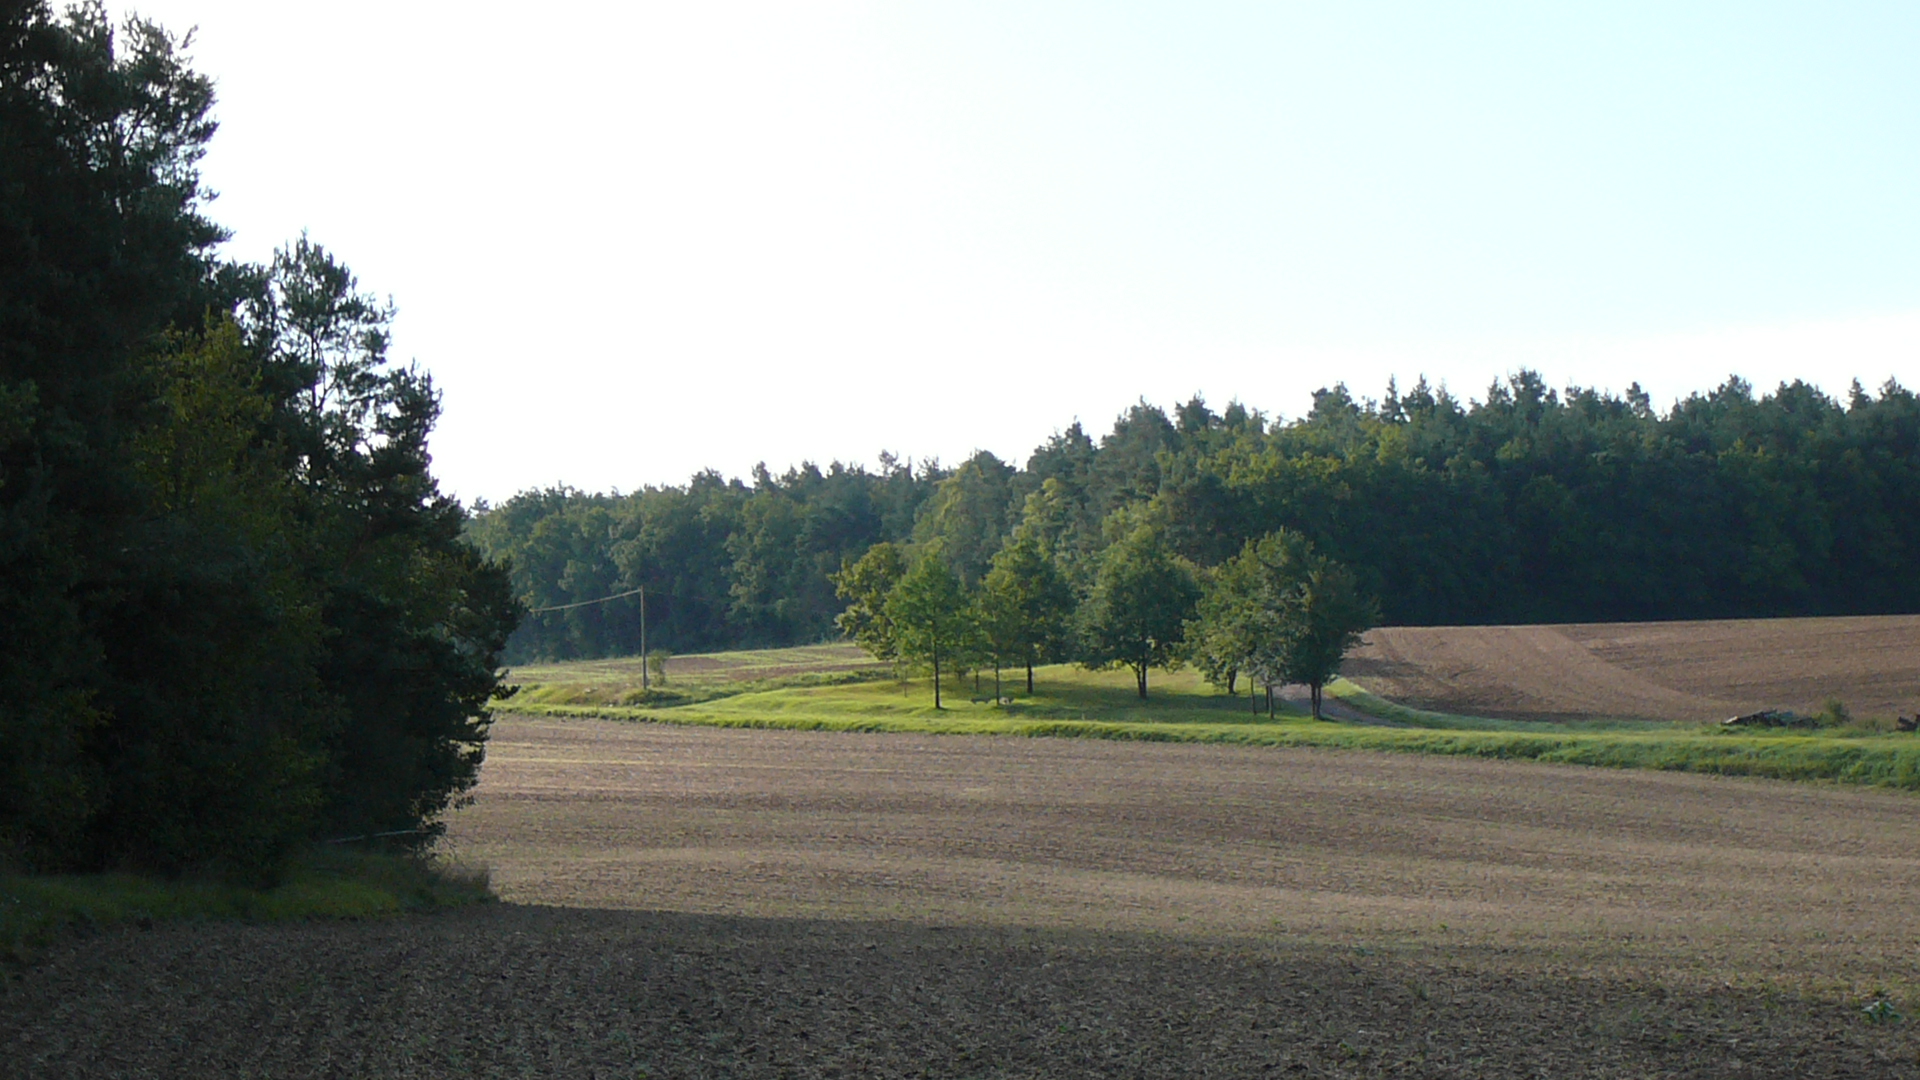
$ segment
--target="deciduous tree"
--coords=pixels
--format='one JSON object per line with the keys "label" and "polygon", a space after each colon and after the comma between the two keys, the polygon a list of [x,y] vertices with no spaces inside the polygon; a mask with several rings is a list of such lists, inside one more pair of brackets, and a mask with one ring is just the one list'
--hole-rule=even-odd
{"label": "deciduous tree", "polygon": [[1101,555],[1092,591],[1081,611],[1081,635],[1085,666],[1094,669],[1124,664],[1135,673],[1139,697],[1147,698],[1149,667],[1177,664],[1185,624],[1200,593],[1191,567],[1167,550],[1157,530],[1150,524],[1139,524],[1127,531]]}
{"label": "deciduous tree", "polygon": [[1284,597],[1305,574],[1312,544],[1294,531],[1283,529],[1259,539],[1248,541],[1240,552],[1209,573],[1193,618],[1185,629],[1187,656],[1210,682],[1232,689],[1239,675],[1246,674],[1251,685],[1259,680],[1260,660],[1280,637],[1278,621]]}
{"label": "deciduous tree", "polygon": [[833,578],[837,595],[848,601],[847,607],[834,621],[842,633],[879,660],[892,661],[899,658],[898,640],[887,609],[889,597],[908,571],[909,567],[902,549],[893,543],[884,542],[873,546],[856,561],[843,561],[841,570]]}
{"label": "deciduous tree", "polygon": [[1076,602],[1067,580],[1031,528],[1017,529],[994,558],[984,579],[979,600],[981,630],[995,663],[997,694],[999,670],[1004,660],[1017,659],[1025,668],[1027,693],[1034,693],[1034,666],[1037,660],[1058,658],[1065,652]]}
{"label": "deciduous tree", "polygon": [[923,551],[890,594],[885,607],[901,659],[931,664],[935,707],[942,708],[942,664],[969,647],[973,633],[970,605],[963,589],[936,544]]}
{"label": "deciduous tree", "polygon": [[1279,638],[1276,657],[1279,673],[1286,682],[1309,686],[1312,715],[1321,719],[1322,693],[1325,684],[1337,675],[1347,652],[1360,643],[1362,632],[1378,623],[1378,602],[1363,593],[1352,571],[1331,559],[1314,558],[1301,581],[1285,594],[1279,613]]}

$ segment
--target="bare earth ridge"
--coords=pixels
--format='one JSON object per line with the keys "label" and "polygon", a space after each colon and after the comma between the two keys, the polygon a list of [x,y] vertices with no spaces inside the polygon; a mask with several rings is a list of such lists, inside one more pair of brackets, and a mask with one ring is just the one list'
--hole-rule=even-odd
{"label": "bare earth ridge", "polygon": [[1920,615],[1532,626],[1382,628],[1370,632],[1343,671],[1351,680],[1394,702],[1435,711],[1508,718],[1562,720],[1598,718],[1704,721],[1764,708],[1784,707],[1811,714],[1832,696],[1841,699],[1858,716],[1890,716],[1920,711]]}

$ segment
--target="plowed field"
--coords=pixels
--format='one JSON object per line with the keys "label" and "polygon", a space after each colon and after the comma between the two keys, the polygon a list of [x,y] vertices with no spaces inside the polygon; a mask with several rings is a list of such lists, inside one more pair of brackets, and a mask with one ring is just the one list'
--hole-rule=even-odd
{"label": "plowed field", "polygon": [[1783,707],[1810,714],[1836,696],[1857,716],[1911,715],[1920,705],[1920,616],[1870,617],[1497,627],[1386,628],[1372,631],[1344,669],[1347,676],[1373,692],[1402,704],[1443,712],[1521,719],[1627,718],[1684,721],[1714,720],[1757,709]]}
{"label": "plowed field", "polygon": [[496,730],[478,803],[457,816],[450,839],[463,856],[491,865],[499,894],[513,902],[787,918],[869,919],[1266,937],[1378,945],[1399,941],[1548,950],[1562,963],[1702,972],[1723,980],[1780,971],[1872,982],[1906,977],[1920,948],[1920,925],[1889,914],[1920,893],[1920,857],[1909,836],[1920,801],[1911,795],[1690,775],[1378,753],[1076,740],[763,731],[612,722],[511,719]]}
{"label": "plowed field", "polygon": [[461,856],[490,863],[505,904],[441,917],[292,927],[180,926],[110,932],[58,948],[42,965],[10,976],[0,1001],[0,1072],[21,1076],[1051,1077],[1056,1076],[1920,1076],[1920,1043],[1910,1022],[1871,1023],[1860,1007],[1882,995],[1911,1012],[1920,932],[1906,912],[1920,885],[1912,796],[1859,789],[1406,755],[1042,739],[839,734],[507,718],[497,727],[477,804],[457,814],[451,839]]}

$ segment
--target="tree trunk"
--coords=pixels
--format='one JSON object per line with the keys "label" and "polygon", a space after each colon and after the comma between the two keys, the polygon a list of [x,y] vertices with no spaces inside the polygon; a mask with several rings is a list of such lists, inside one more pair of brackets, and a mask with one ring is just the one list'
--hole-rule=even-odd
{"label": "tree trunk", "polygon": [[1322,684],[1318,682],[1309,683],[1310,689],[1312,716],[1317,720],[1322,719],[1321,709],[1322,693]]}
{"label": "tree trunk", "polygon": [[1269,684],[1265,689],[1267,710],[1267,714],[1269,721],[1275,719],[1275,698],[1273,685]]}
{"label": "tree trunk", "polygon": [[995,702],[997,706],[1002,697],[1001,674],[1001,668],[999,659],[996,655],[995,662]]}
{"label": "tree trunk", "polygon": [[1230,669],[1227,673],[1227,689],[1230,697],[1236,693],[1237,669]]}
{"label": "tree trunk", "polygon": [[1137,680],[1138,696],[1143,700],[1148,699],[1148,676],[1146,663],[1143,661],[1135,665]]}
{"label": "tree trunk", "polygon": [[1025,656],[1026,682],[1026,689],[1030,698],[1034,692],[1034,685],[1033,660],[1032,651],[1028,650]]}
{"label": "tree trunk", "polygon": [[933,649],[933,674],[936,711],[942,708],[941,697],[940,664],[939,650],[936,642]]}

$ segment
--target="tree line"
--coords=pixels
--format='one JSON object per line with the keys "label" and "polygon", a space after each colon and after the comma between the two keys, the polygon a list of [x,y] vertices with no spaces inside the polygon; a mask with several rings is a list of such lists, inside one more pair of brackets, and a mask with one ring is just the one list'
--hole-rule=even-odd
{"label": "tree line", "polygon": [[968,589],[951,567],[942,542],[936,539],[911,558],[900,546],[883,541],[834,576],[839,595],[849,603],[837,622],[844,634],[878,658],[931,671],[934,706],[942,707],[942,670],[962,676],[992,668],[995,700],[1002,699],[1002,670],[1023,667],[1027,694],[1034,692],[1036,662],[1077,662],[1090,669],[1125,667],[1133,673],[1139,698],[1148,698],[1150,670],[1196,663],[1205,677],[1233,694],[1241,677],[1266,690],[1270,714],[1275,686],[1296,684],[1309,686],[1313,716],[1321,716],[1322,688],[1338,671],[1345,654],[1378,618],[1377,602],[1363,594],[1349,569],[1315,552],[1308,539],[1288,529],[1249,542],[1218,568],[1200,568],[1168,549],[1160,524],[1137,517],[1117,523],[1120,534],[1101,554],[1087,591],[1076,591],[1035,522],[1025,521],[1006,540],[975,587]]}
{"label": "tree line", "polygon": [[[1619,395],[1579,387],[1557,391],[1524,369],[1469,400],[1422,381],[1366,400],[1337,385],[1316,395],[1308,413],[1283,422],[1236,403],[1217,411],[1198,397],[1169,411],[1140,402],[1096,440],[1075,422],[1016,465],[981,451],[954,468],[882,457],[880,468],[803,465],[776,477],[762,466],[747,482],[705,472],[687,484],[605,495],[559,489],[526,493],[478,511],[469,534],[483,551],[510,564],[515,593],[532,608],[590,599],[646,584],[657,640],[677,651],[808,642],[838,637],[834,574],[882,542],[914,552],[933,546],[963,588],[976,589],[1013,533],[1025,527],[1052,556],[1078,597],[1089,597],[1105,553],[1137,522],[1153,522],[1163,546],[1201,571],[1220,567],[1252,541],[1287,530],[1346,567],[1389,625],[1433,625],[1887,613],[1920,610],[1913,521],[1920,520],[1920,403],[1896,382],[1834,398],[1798,381],[1761,394],[1738,377],[1658,411],[1636,386]],[[516,662],[637,652],[636,599],[529,617],[508,645]]]}
{"label": "tree line", "polygon": [[161,26],[135,18],[116,26],[98,3],[56,12],[41,0],[0,7],[0,628],[0,864],[39,870],[207,871],[271,880],[292,850],[313,841],[393,833],[420,842],[477,778],[502,648],[520,613],[505,571],[463,540],[467,511],[436,489],[426,448],[440,400],[428,376],[387,356],[392,307],[363,290],[347,267],[303,235],[261,266],[222,260],[197,165],[214,131],[212,88]]}

